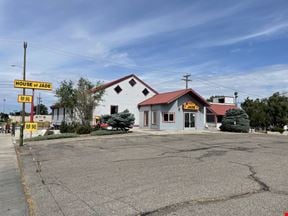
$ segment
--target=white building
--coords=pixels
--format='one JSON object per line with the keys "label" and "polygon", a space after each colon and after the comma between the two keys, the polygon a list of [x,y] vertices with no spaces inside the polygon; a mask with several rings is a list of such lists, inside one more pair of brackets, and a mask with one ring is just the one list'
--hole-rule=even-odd
{"label": "white building", "polygon": [[[104,90],[104,94],[100,103],[93,111],[93,121],[92,125],[96,123],[96,118],[100,117],[101,115],[118,113],[128,109],[130,113],[134,114],[135,118],[135,126],[139,126],[139,115],[138,104],[143,101],[159,93],[156,91],[147,84],[140,79],[136,75],[132,74],[116,80],[102,85],[91,90],[94,93],[100,90]],[[68,118],[67,111],[63,108],[55,106],[51,106],[52,112],[53,114],[52,121],[54,125],[60,125],[63,120],[70,122]]]}
{"label": "white building", "polygon": [[106,114],[112,114],[124,111],[126,109],[128,109],[130,113],[133,113],[135,117],[135,126],[139,126],[139,115],[138,104],[143,101],[159,93],[156,91],[136,76],[136,75],[133,74],[126,76],[117,80],[107,83],[99,87],[92,90],[93,93],[99,90],[105,90],[102,99],[101,103],[96,107],[93,113],[94,120],[99,116]]}
{"label": "white building", "polygon": [[52,111],[52,124],[57,127],[58,126],[60,126],[61,122],[64,121],[68,123],[71,123],[72,121],[69,114],[69,109],[62,107],[60,107],[60,106],[56,104],[57,105],[53,105],[50,107]]}
{"label": "white building", "polygon": [[228,104],[234,104],[235,102],[235,98],[232,96],[214,96],[212,100],[212,103]]}
{"label": "white building", "polygon": [[207,120],[207,124],[209,128],[214,128],[215,126],[218,130],[220,128],[223,117],[229,109],[237,109],[237,107],[235,104],[235,98],[231,96],[214,96],[210,105],[207,110],[206,118]]}

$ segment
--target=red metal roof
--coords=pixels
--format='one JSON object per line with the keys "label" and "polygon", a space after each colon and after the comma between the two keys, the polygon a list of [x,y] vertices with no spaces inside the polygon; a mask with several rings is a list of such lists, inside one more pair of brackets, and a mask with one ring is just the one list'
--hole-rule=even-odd
{"label": "red metal roof", "polygon": [[111,86],[119,83],[125,80],[133,77],[135,79],[141,83],[156,94],[158,94],[158,92],[147,84],[140,79],[135,75],[133,74],[131,74],[127,76],[121,78],[104,84],[95,88],[91,89],[91,92],[94,93],[100,90],[103,90]]}
{"label": "red metal roof", "polygon": [[145,100],[137,105],[140,106],[145,106],[163,104],[168,104],[187,94],[191,94],[194,98],[203,104],[209,106],[209,103],[197,93],[194,90],[190,89],[183,89],[185,90],[181,90],[170,92],[162,93],[155,95],[150,98]]}
{"label": "red metal roof", "polygon": [[227,110],[232,109],[237,109],[237,107],[233,104],[226,104],[216,103],[218,104],[214,103],[210,103],[210,107],[208,107],[209,110],[218,116],[218,115],[220,116],[224,116]]}

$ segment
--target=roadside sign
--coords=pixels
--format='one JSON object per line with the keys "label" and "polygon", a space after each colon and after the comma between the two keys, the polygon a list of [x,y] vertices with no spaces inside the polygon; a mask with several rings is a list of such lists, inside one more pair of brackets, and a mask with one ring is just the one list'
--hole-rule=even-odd
{"label": "roadside sign", "polygon": [[31,131],[35,131],[39,128],[38,127],[37,123],[25,123],[25,125],[24,130]]}
{"label": "roadside sign", "polygon": [[21,80],[14,80],[14,88],[20,88],[35,89],[46,90],[50,90],[51,92],[52,88],[52,83],[44,82],[35,81]]}
{"label": "roadside sign", "polygon": [[18,95],[18,102],[21,103],[32,103],[32,99],[33,99],[32,95]]}

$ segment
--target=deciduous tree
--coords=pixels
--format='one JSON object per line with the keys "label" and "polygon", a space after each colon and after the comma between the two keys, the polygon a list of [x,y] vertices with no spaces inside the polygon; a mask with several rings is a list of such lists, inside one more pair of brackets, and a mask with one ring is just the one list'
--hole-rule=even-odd
{"label": "deciduous tree", "polygon": [[[92,84],[92,82],[81,77],[75,87],[74,84],[71,80],[67,81],[66,80],[61,82],[60,87],[56,91],[56,95],[58,98],[58,104],[62,107],[64,107],[69,110],[70,118],[74,120],[78,120],[82,125],[90,125],[93,115],[93,109],[98,105],[101,100],[104,91],[100,90],[94,93],[91,92],[91,89],[96,86]],[[97,82],[96,87],[102,84]]]}

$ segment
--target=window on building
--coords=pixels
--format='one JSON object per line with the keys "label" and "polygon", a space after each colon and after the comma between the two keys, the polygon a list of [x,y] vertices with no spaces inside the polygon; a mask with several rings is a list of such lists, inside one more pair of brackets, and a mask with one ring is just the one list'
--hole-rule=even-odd
{"label": "window on building", "polygon": [[207,124],[208,123],[215,123],[215,116],[210,114],[208,115],[206,115]]}
{"label": "window on building", "polygon": [[117,93],[118,95],[122,90],[122,89],[118,84],[114,89]]}
{"label": "window on building", "polygon": [[57,108],[57,120],[59,120],[59,108]]}
{"label": "window on building", "polygon": [[219,98],[218,102],[221,103],[225,103],[225,99],[223,98]]}
{"label": "window on building", "polygon": [[158,124],[157,123],[157,112],[156,111],[152,111],[152,119],[151,123],[154,125]]}
{"label": "window on building", "polygon": [[171,113],[168,112],[164,113],[163,114],[163,122],[166,122],[170,123],[175,121],[175,113]]}
{"label": "window on building", "polygon": [[136,83],[137,82],[133,79],[132,78],[129,82],[129,84],[133,87]]}
{"label": "window on building", "polygon": [[110,109],[110,113],[111,115],[114,114],[118,113],[118,106],[116,105],[112,105]]}
{"label": "window on building", "polygon": [[146,87],[142,92],[146,97],[149,93],[149,92]]}

